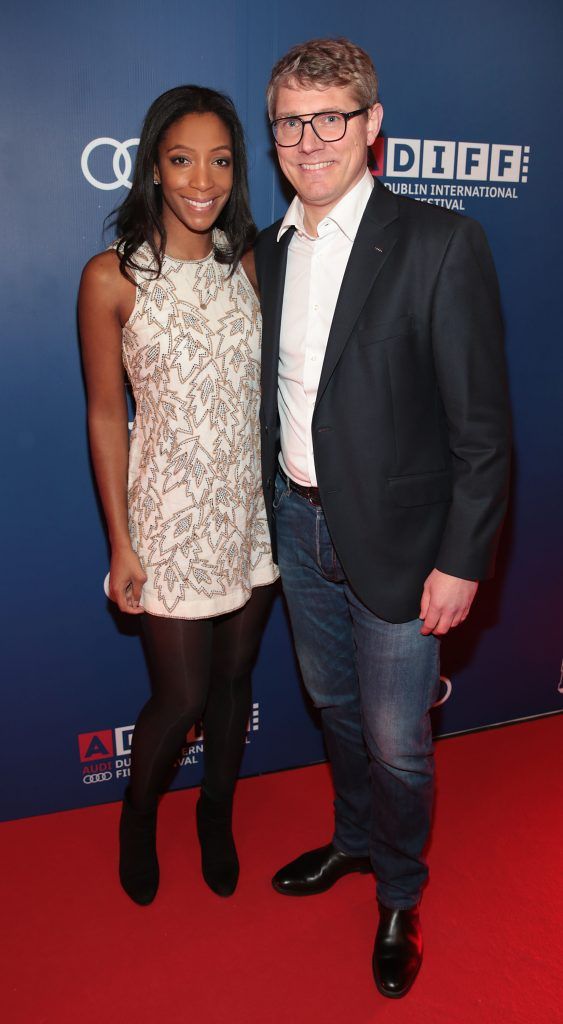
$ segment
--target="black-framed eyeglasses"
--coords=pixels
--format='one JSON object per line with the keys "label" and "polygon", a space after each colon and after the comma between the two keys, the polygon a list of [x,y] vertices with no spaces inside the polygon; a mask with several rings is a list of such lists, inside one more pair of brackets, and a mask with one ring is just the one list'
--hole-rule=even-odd
{"label": "black-framed eyeglasses", "polygon": [[305,124],[310,124],[317,137],[324,142],[334,142],[343,138],[346,132],[349,120],[367,111],[369,107],[364,107],[350,112],[332,111],[321,112],[310,115],[297,115],[278,118],[270,122],[272,131],[276,144],[282,147],[291,147],[299,144],[303,136]]}

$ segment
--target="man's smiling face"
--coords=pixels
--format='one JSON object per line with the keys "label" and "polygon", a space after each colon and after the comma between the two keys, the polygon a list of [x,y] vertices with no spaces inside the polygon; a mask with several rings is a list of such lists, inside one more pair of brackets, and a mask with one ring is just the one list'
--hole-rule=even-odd
{"label": "man's smiling face", "polygon": [[[334,142],[324,142],[318,138],[310,125],[305,125],[303,137],[298,145],[291,147],[276,146],[280,167],[297,192],[305,208],[308,221],[314,226],[362,179],[367,163],[367,149],[374,141],[378,133],[383,113],[380,105],[376,104],[365,113],[349,120],[344,138]],[[359,105],[352,88],[336,86],[324,89],[298,87],[297,82],[294,88],[288,84],[280,85],[277,91],[275,118],[300,114],[308,120],[312,114],[329,111],[349,112],[357,109]]]}

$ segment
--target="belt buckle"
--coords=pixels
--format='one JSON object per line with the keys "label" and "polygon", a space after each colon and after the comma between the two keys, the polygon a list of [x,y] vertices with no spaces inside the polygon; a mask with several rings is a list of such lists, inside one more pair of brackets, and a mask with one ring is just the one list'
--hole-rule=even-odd
{"label": "belt buckle", "polygon": [[301,489],[303,495],[309,503],[315,507],[321,507],[320,496],[318,487],[313,487],[311,484],[309,487]]}

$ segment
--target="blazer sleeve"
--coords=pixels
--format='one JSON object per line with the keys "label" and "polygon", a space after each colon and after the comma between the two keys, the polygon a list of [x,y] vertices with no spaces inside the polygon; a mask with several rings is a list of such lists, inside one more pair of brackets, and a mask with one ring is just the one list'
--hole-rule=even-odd
{"label": "blazer sleeve", "polygon": [[265,258],[265,253],[264,251],[267,245],[267,240],[266,233],[263,229],[257,236],[254,242],[253,247],[256,274],[259,290],[262,291],[262,280]]}
{"label": "blazer sleeve", "polygon": [[496,272],[484,232],[478,222],[460,217],[459,225],[452,234],[437,277],[432,306],[432,342],[441,398],[447,419],[453,476],[453,497],[436,564],[439,570],[461,578],[477,580],[493,576],[498,541],[507,504],[511,443],[510,413],[503,343],[503,330]]}

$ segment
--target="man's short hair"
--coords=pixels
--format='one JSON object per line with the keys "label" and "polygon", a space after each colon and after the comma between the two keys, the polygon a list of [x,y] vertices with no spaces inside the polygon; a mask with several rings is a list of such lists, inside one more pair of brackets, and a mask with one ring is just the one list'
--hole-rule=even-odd
{"label": "man's short hair", "polygon": [[372,107],[378,100],[378,81],[376,72],[369,54],[346,38],[321,38],[296,45],[274,65],[266,93],[269,118],[275,118],[275,108],[278,88],[282,85],[310,88],[351,87],[359,107]]}

